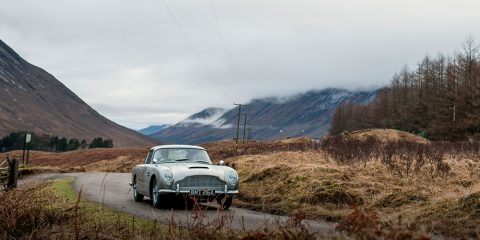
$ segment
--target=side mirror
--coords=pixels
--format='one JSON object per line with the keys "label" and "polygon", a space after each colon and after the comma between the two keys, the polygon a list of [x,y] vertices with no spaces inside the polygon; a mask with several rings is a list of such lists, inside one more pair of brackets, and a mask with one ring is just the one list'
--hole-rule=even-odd
{"label": "side mirror", "polygon": [[158,162],[158,160],[157,159],[153,159],[152,162],[153,164],[157,164]]}
{"label": "side mirror", "polygon": [[225,163],[224,160],[220,160],[219,163],[220,166],[224,166]]}

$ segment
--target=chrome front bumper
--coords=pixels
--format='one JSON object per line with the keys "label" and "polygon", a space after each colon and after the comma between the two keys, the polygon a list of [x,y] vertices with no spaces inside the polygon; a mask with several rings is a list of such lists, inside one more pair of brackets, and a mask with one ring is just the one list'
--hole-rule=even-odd
{"label": "chrome front bumper", "polygon": [[[184,189],[181,189],[179,184],[176,184],[176,188],[175,190],[169,189],[159,189],[157,192],[161,194],[163,193],[164,194],[188,194],[190,193],[190,190],[203,190],[203,188],[201,187],[192,187],[188,189],[182,188]],[[228,190],[228,186],[226,185],[225,185],[223,190],[215,190],[215,194],[223,194],[232,195],[237,194],[240,192],[237,190]]]}
{"label": "chrome front bumper", "polygon": [[[188,194],[190,193],[190,189],[186,190],[180,190],[180,188],[179,184],[176,184],[176,188],[175,190],[169,189],[160,189],[155,193],[166,194],[177,194],[175,195],[184,194]],[[222,191],[215,190],[215,194],[223,194],[232,195],[239,194],[239,191],[237,190],[228,190],[228,186],[226,184],[224,188]],[[198,187],[196,188],[190,188],[193,190],[197,189],[198,190],[202,190],[202,188]],[[133,186],[132,182],[129,182],[129,185],[133,187]]]}

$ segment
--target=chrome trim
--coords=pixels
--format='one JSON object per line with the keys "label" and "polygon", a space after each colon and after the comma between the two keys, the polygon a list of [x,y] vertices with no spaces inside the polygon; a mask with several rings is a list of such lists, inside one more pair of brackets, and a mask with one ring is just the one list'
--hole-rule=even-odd
{"label": "chrome trim", "polygon": [[[165,189],[161,189],[157,191],[157,193],[162,194],[189,194],[190,192],[190,190],[179,190]],[[215,191],[216,194],[225,194],[225,193],[230,195],[237,194],[240,192],[237,190],[229,190],[227,191]]]}
{"label": "chrome trim", "polygon": [[180,190],[188,191],[192,189],[198,189],[202,190],[205,189],[209,189],[217,191],[221,191],[224,190],[225,181],[215,176],[207,175],[191,175],[193,176],[188,176],[181,180],[177,181],[177,183],[180,187]]}

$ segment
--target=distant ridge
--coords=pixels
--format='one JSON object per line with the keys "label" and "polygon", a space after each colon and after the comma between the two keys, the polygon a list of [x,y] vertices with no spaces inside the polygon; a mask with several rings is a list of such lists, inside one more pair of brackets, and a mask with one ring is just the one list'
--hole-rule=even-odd
{"label": "distant ridge", "polygon": [[[320,137],[326,134],[330,125],[333,112],[340,103],[347,101],[364,104],[369,102],[377,95],[377,90],[367,91],[350,91],[342,89],[329,88],[322,90],[310,91],[302,94],[298,94],[290,97],[274,97],[258,99],[254,99],[241,111],[248,115],[248,126],[252,128],[252,137],[255,139],[264,140],[278,138],[303,136]],[[236,136],[237,114],[238,109],[234,108],[228,110],[213,108],[208,108],[199,112],[176,124],[149,135],[154,138],[176,143],[195,144],[210,141],[225,139],[231,139]],[[243,136],[243,128],[240,135]],[[243,117],[241,121],[243,127]]]}
{"label": "distant ridge", "polygon": [[166,128],[167,128],[172,125],[167,124],[163,124],[161,125],[154,125],[138,130],[137,131],[142,134],[147,136],[154,133]]}
{"label": "distant ridge", "polygon": [[12,49],[0,40],[0,136],[17,131],[33,131],[40,134],[44,133],[63,137],[84,139],[88,141],[96,137],[111,138],[115,146],[138,145],[151,145],[157,142],[130,129],[126,128],[111,121],[98,113],[48,72],[25,61]]}

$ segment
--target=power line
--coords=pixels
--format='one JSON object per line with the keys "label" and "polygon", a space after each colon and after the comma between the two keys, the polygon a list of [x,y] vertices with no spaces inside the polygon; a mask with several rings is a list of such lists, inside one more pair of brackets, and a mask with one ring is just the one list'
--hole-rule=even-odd
{"label": "power line", "polygon": [[235,71],[234,72],[233,67],[229,51],[228,50],[225,39],[222,32],[218,19],[216,15],[215,9],[213,5],[213,1],[211,0],[209,0],[210,5],[212,14],[216,24],[217,28],[222,44],[229,66],[230,71],[233,77],[234,82],[237,83],[238,81]]}
{"label": "power line", "polygon": [[[219,36],[221,40],[223,49],[228,63],[229,68],[233,78],[234,83],[237,83],[238,81],[236,74],[234,70],[229,51],[220,24],[213,4],[213,0],[209,0],[212,15],[214,19],[218,32]],[[235,150],[237,150],[238,142],[239,138],[240,120],[240,115],[244,115],[245,117],[244,121],[243,134],[242,143],[245,143],[246,128],[247,118],[247,114],[241,114],[241,110],[242,106],[247,106],[244,104],[235,104],[234,102],[234,105],[238,106],[237,125],[236,139],[236,143]]]}
{"label": "power line", "polygon": [[184,30],[179,22],[175,17],[172,12],[167,3],[165,0],[161,0],[170,17],[173,21],[179,30],[194,54],[198,59],[201,65],[207,73],[211,79],[211,80],[216,81],[213,74],[207,67],[203,61],[203,60],[198,52],[190,39]]}

